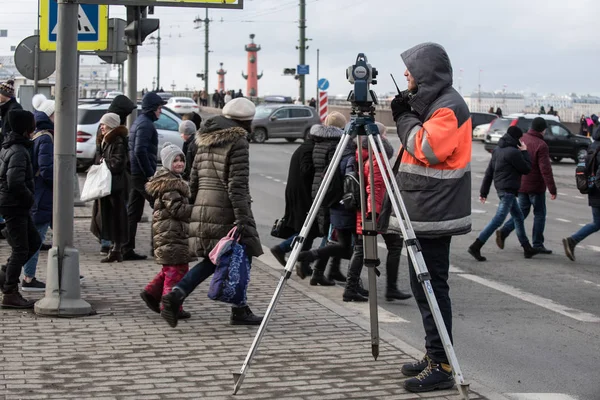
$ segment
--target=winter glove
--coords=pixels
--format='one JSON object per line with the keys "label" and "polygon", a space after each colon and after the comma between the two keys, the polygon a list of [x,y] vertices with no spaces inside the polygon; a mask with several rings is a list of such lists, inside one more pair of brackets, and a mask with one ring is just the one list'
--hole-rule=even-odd
{"label": "winter glove", "polygon": [[402,94],[400,94],[395,97],[391,103],[391,108],[394,121],[396,122],[399,117],[403,114],[407,113],[411,111],[411,107],[408,103],[408,97]]}

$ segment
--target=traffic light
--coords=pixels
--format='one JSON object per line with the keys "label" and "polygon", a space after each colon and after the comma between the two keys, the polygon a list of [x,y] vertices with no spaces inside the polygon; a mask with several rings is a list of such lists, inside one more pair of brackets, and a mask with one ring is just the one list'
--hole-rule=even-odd
{"label": "traffic light", "polygon": [[203,73],[198,73],[197,72],[196,77],[202,80],[204,80],[204,78],[205,78]]}
{"label": "traffic light", "polygon": [[283,74],[286,75],[295,75],[296,73],[296,69],[294,68],[284,68]]}
{"label": "traffic light", "polygon": [[138,21],[134,21],[129,24],[125,29],[125,34],[127,45],[132,46],[141,45],[147,36],[157,30],[159,27],[160,19],[153,19],[143,18]]}

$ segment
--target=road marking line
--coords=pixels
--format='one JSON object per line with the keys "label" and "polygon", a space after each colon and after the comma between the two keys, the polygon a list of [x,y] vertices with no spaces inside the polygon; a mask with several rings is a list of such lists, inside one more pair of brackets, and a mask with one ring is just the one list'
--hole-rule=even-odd
{"label": "road marking line", "polygon": [[588,313],[559,304],[552,300],[528,293],[513,287],[471,274],[461,274],[460,276],[464,278],[509,295],[522,300],[576,320],[583,322],[591,322],[596,323],[600,322],[600,318],[595,315]]}
{"label": "road marking line", "polygon": [[477,214],[482,214],[487,213],[487,211],[478,209],[472,209],[471,212]]}
{"label": "road marking line", "polygon": [[600,252],[600,248],[599,246],[589,245],[584,245],[586,246],[582,246],[588,249],[596,252]]}
{"label": "road marking line", "polygon": [[558,393],[506,393],[506,396],[514,400],[577,400],[577,398],[566,394]]}
{"label": "road marking line", "polygon": [[556,218],[557,221],[562,222],[568,223],[572,222],[572,221],[560,218]]}
{"label": "road marking line", "polygon": [[279,183],[283,182],[279,179],[271,179],[274,181]]}
{"label": "road marking line", "polygon": [[574,198],[579,199],[584,199],[586,198],[582,196],[578,196],[577,195],[573,196]]}
{"label": "road marking line", "polygon": [[584,283],[592,285],[599,287],[600,287],[600,284],[598,284],[594,282],[586,280],[583,280]]}
{"label": "road marking line", "polygon": [[586,226],[586,224],[579,224],[580,227]]}

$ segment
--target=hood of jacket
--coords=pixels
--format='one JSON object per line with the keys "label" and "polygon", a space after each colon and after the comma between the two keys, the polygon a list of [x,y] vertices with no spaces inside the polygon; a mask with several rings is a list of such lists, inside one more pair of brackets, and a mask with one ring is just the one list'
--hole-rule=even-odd
{"label": "hood of jacket", "polygon": [[418,114],[423,114],[425,111],[445,88],[452,86],[453,80],[453,75],[452,68],[448,54],[441,45],[434,43],[422,43],[402,53],[401,56],[407,68],[415,80],[418,88],[416,93],[410,96],[409,104]]}
{"label": "hood of jacket", "polygon": [[160,194],[172,191],[178,191],[183,197],[188,198],[192,195],[188,183],[183,180],[180,175],[174,173],[163,167],[156,172],[156,173],[145,185],[146,190],[152,197],[157,198]]}
{"label": "hood of jacket", "polygon": [[50,119],[44,112],[36,111],[35,110],[34,115],[36,123],[36,132],[47,130],[45,131],[53,131],[54,129],[54,124]]}
{"label": "hood of jacket", "polygon": [[507,133],[500,138],[500,139],[498,143],[498,147],[502,148],[511,147],[517,148],[519,144],[519,142]]}
{"label": "hood of jacket", "polygon": [[119,137],[126,139],[128,135],[128,129],[124,126],[118,126],[105,134],[102,140],[109,144],[112,143]]}
{"label": "hood of jacket", "polygon": [[200,147],[219,147],[247,137],[247,131],[238,124],[235,120],[231,120],[221,116],[217,116],[206,121],[205,125],[200,130],[196,132],[196,144]]}
{"label": "hood of jacket", "polygon": [[[388,159],[392,158],[394,154],[394,149],[388,139],[382,136],[380,136],[382,140],[385,152],[385,156],[386,155]],[[362,142],[362,147],[363,151],[368,149],[368,141],[367,137],[363,137]]]}
{"label": "hood of jacket", "polygon": [[327,140],[339,140],[342,136],[344,134],[344,130],[340,128],[332,126],[317,125],[313,125],[310,130],[310,134],[314,141]]}
{"label": "hood of jacket", "polygon": [[142,112],[145,114],[152,113],[157,110],[159,106],[166,104],[166,103],[159,95],[154,92],[149,92],[143,97],[142,102]]}
{"label": "hood of jacket", "polygon": [[26,148],[30,148],[33,146],[33,142],[29,139],[26,138],[22,135],[12,132],[9,133],[9,134],[5,136],[4,142],[2,143],[2,147],[6,149],[10,147],[15,144],[20,144],[26,147]]}
{"label": "hood of jacket", "polygon": [[117,95],[113,100],[108,108],[108,112],[117,114],[121,119],[121,123],[125,125],[125,120],[128,115],[137,107],[129,98],[124,95]]}

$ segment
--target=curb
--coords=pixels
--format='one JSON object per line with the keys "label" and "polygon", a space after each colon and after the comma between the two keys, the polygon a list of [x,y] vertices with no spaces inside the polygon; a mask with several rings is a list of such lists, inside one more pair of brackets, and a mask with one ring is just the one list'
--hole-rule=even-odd
{"label": "curb", "polygon": [[[370,331],[370,321],[361,315],[313,291],[308,287],[290,278],[286,284],[335,313],[349,322],[358,326],[368,332]],[[417,360],[422,357],[423,351],[416,348],[379,326],[379,335],[380,339],[386,342],[400,351]],[[255,265],[263,271],[276,278],[281,279],[283,268],[275,258],[271,255],[268,247],[263,246],[264,253],[260,258],[255,258],[253,262],[253,267]],[[491,400],[510,400],[509,398],[476,381],[466,379],[471,390]]]}

